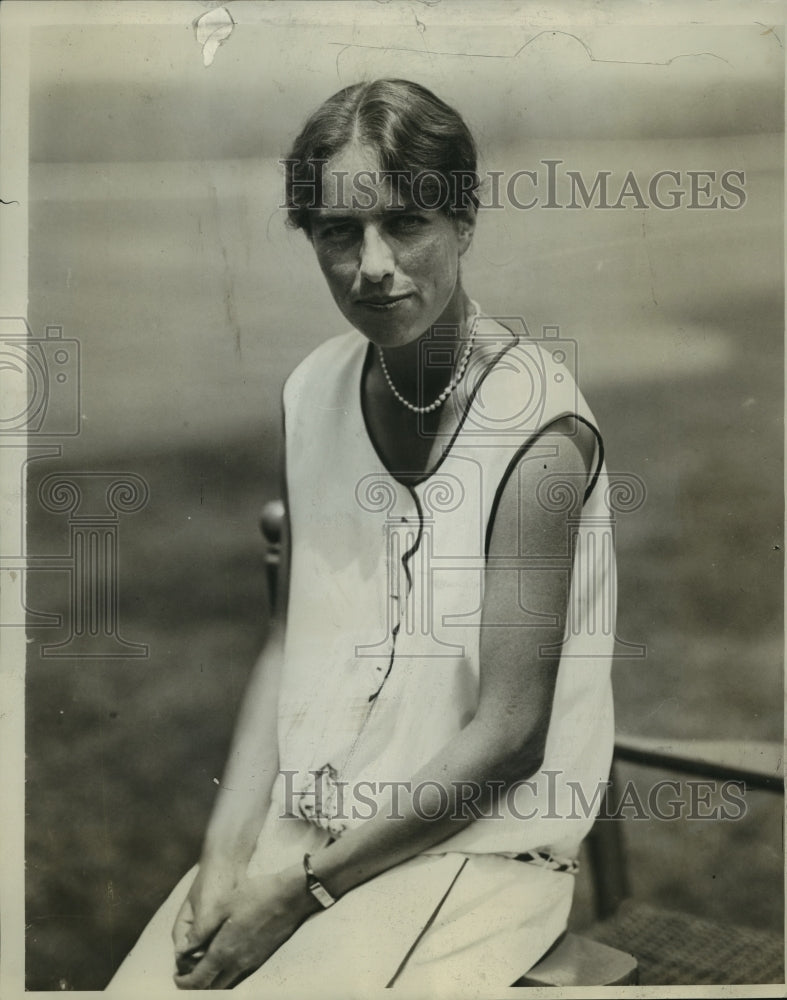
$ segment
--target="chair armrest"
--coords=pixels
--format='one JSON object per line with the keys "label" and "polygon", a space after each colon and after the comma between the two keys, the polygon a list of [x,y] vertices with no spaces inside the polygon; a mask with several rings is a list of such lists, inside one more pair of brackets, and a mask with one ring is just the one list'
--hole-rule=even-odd
{"label": "chair armrest", "polygon": [[781,743],[761,741],[653,738],[620,734],[616,740],[615,760],[724,780],[742,780],[749,788],[784,792],[784,749]]}

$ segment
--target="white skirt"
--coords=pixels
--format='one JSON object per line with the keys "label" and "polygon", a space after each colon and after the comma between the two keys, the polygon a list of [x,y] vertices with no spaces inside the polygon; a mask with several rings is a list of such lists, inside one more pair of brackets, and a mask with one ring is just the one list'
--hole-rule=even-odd
{"label": "white skirt", "polygon": [[[406,997],[480,996],[509,986],[534,965],[565,928],[573,892],[574,876],[498,855],[423,854],[393,868],[346,894],[334,906],[309,918],[257,971],[234,988],[236,995],[254,997],[294,996],[367,1000],[389,985]],[[152,919],[106,989],[111,995],[136,999],[182,995],[173,984],[174,960],[171,927],[194,878],[196,867],[182,879]]]}

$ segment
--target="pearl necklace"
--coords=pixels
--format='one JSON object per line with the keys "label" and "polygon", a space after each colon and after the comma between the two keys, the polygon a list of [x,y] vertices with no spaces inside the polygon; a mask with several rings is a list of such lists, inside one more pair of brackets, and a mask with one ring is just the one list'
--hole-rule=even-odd
{"label": "pearl necklace", "polygon": [[400,403],[413,412],[421,414],[432,412],[440,407],[456,388],[463,376],[474,344],[479,316],[477,311],[472,318],[472,324],[465,349],[453,377],[447,386],[433,402],[426,406],[417,406],[403,397],[394,385],[387,368],[382,349],[378,347],[378,354],[382,371],[388,385],[393,394]]}

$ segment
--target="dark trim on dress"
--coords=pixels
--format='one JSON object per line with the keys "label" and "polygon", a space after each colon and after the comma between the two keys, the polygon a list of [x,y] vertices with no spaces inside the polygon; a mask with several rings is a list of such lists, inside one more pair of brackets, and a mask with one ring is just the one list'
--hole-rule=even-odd
{"label": "dark trim on dress", "polygon": [[409,563],[413,556],[419,549],[423,535],[424,523],[423,508],[420,500],[414,488],[407,487],[411,495],[415,505],[418,516],[418,532],[415,540],[413,544],[401,557],[401,562],[406,575],[408,586],[408,593],[412,590],[413,582]]}
{"label": "dark trim on dress", "polygon": [[551,426],[561,420],[570,417],[586,425],[595,435],[598,448],[598,461],[583,496],[583,505],[588,501],[596,485],[604,460],[604,450],[603,441],[597,428],[589,421],[578,414],[561,414],[531,437],[518,448],[510,460],[497,486],[486,528],[484,554],[488,560],[490,542],[497,512],[503,491],[514,469],[518,464],[520,460]]}
{"label": "dark trim on dress", "polygon": [[[276,591],[276,605],[270,608],[272,617],[281,612],[282,623],[286,626],[292,570],[293,547],[292,542],[292,520],[289,499],[288,445],[285,395],[286,379],[281,391],[281,454],[279,474],[281,482],[281,499],[284,506],[284,518],[280,540],[280,553],[283,547],[285,562],[282,571],[280,567]],[[282,574],[287,584],[287,594],[282,597],[281,579]]]}

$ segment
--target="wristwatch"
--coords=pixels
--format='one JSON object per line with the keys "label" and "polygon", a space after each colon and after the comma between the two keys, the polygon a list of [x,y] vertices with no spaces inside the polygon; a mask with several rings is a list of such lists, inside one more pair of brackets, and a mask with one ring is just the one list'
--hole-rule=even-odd
{"label": "wristwatch", "polygon": [[307,889],[323,908],[327,908],[333,905],[336,901],[335,899],[321,883],[311,868],[310,859],[310,854],[306,853],[303,859],[303,863],[306,876],[306,885]]}

